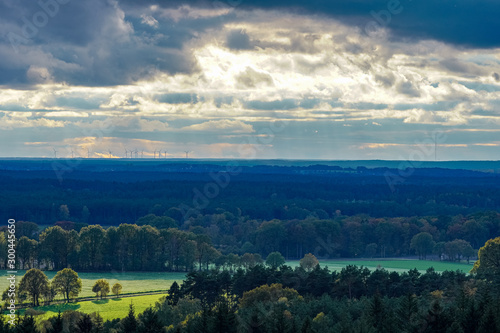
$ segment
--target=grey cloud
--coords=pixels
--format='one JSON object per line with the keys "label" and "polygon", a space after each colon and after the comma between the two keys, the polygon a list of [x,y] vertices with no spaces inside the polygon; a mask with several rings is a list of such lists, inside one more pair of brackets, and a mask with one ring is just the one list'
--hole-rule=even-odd
{"label": "grey cloud", "polygon": [[196,94],[180,93],[169,93],[171,94],[166,94],[161,96],[157,98],[158,101],[162,103],[175,104],[183,104],[190,103],[194,104],[198,103],[198,97]]}
{"label": "grey cloud", "polygon": [[441,111],[450,110],[456,107],[460,102],[458,101],[441,101],[436,103],[428,104],[417,103],[413,104],[395,104],[393,108],[395,109],[393,110],[399,110],[403,111],[413,109],[420,109],[428,111]]}
{"label": "grey cloud", "polygon": [[299,101],[291,99],[284,99],[282,100],[277,100],[268,102],[256,100],[245,102],[245,106],[250,109],[270,111],[273,110],[289,110],[297,108]]}
{"label": "grey cloud", "polygon": [[407,81],[406,82],[402,82],[397,85],[397,90],[398,92],[408,96],[411,97],[420,97],[420,93],[414,86],[411,82]]}
{"label": "grey cloud", "polygon": [[492,74],[492,77],[496,80],[494,81],[500,82],[500,74],[499,74],[495,72],[495,73]]}
{"label": "grey cloud", "polygon": [[[175,22],[161,19],[157,30],[141,22],[141,15],[148,10],[144,5],[126,9],[120,8],[118,2],[112,0],[106,1],[99,0],[71,1],[65,5],[60,5],[53,17],[49,17],[46,25],[36,29],[36,33],[25,38],[26,25],[32,25],[32,16],[43,12],[40,6],[34,1],[21,1],[12,3],[0,0],[0,26],[2,30],[0,34],[0,85],[25,85],[36,84],[36,77],[27,75],[30,66],[36,66],[50,74],[50,80],[74,85],[103,86],[126,84],[149,78],[159,72],[171,74],[182,73],[192,73],[198,71],[197,63],[190,49],[185,48],[185,44],[206,30],[219,27],[234,18],[234,13],[217,17],[181,19]],[[9,37],[18,36],[14,49],[9,41]]]}
{"label": "grey cloud", "polygon": [[463,75],[476,76],[480,76],[487,75],[488,73],[487,69],[484,68],[473,63],[466,63],[457,59],[452,58],[450,59],[446,59],[439,62],[440,69],[444,69],[453,73],[458,73]]}
{"label": "grey cloud", "polygon": [[274,82],[271,76],[267,73],[259,72],[248,66],[244,71],[235,76],[238,88],[254,88],[260,85],[269,86],[273,86]]}
{"label": "grey cloud", "polygon": [[383,86],[387,88],[393,86],[395,82],[395,76],[391,73],[389,73],[385,75],[375,75],[375,80],[383,85]]}
{"label": "grey cloud", "polygon": [[248,50],[253,48],[252,44],[251,43],[250,38],[247,33],[243,30],[232,30],[228,33],[227,37],[226,44],[230,49],[237,50]]}

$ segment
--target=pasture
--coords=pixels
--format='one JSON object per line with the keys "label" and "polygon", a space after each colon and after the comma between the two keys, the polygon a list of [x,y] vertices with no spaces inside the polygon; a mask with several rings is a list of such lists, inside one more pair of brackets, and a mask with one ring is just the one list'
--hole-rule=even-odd
{"label": "pasture", "polygon": [[[114,283],[118,282],[123,286],[122,294],[143,292],[169,289],[172,283],[176,280],[180,285],[185,277],[185,273],[159,272],[102,272],[92,273],[82,272],[78,275],[82,280],[82,292],[77,296],[81,297],[96,296],[92,291],[92,287],[97,279],[106,279],[109,283],[111,288]],[[6,289],[8,284],[7,277],[7,272],[3,271],[0,276],[0,291],[2,292]],[[26,271],[19,270],[16,276],[18,284]],[[57,272],[50,271],[45,272],[49,279],[53,278]],[[58,295],[55,300],[62,299],[62,296]]]}
{"label": "pasture", "polygon": [[157,294],[153,295],[148,295],[123,298],[116,298],[112,296],[102,300],[86,301],[75,303],[56,304],[48,306],[40,306],[35,309],[46,313],[37,316],[38,320],[47,319],[53,316],[57,315],[58,311],[65,312],[63,311],[74,310],[89,314],[94,312],[98,312],[102,316],[104,321],[118,318],[122,318],[126,316],[129,310],[129,305],[133,303],[136,315],[142,312],[147,308],[154,305],[165,294]]}
{"label": "pasture", "polygon": [[[389,271],[404,272],[415,268],[421,272],[425,272],[428,268],[433,267],[436,272],[451,271],[458,270],[468,274],[473,265],[473,260],[471,264],[454,262],[408,259],[396,259],[392,258],[390,259],[368,259],[358,260],[354,259],[338,260],[319,260],[321,268],[327,266],[332,271],[339,271],[344,267],[348,265],[364,266],[372,270],[379,268],[383,268]],[[286,264],[292,267],[297,267],[299,264],[299,260],[294,261],[287,261]]]}

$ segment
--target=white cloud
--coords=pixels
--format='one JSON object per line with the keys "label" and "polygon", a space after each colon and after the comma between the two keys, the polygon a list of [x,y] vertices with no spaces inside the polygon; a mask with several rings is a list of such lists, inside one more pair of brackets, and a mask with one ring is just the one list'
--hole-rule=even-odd
{"label": "white cloud", "polygon": [[159,23],[153,16],[145,14],[142,14],[141,17],[142,20],[141,23],[145,24],[152,27],[157,28],[159,27]]}
{"label": "white cloud", "polygon": [[253,126],[238,120],[222,119],[224,120],[212,120],[202,123],[188,126],[181,129],[181,131],[191,131],[214,132],[220,132],[221,134],[232,133],[253,133],[254,131]]}

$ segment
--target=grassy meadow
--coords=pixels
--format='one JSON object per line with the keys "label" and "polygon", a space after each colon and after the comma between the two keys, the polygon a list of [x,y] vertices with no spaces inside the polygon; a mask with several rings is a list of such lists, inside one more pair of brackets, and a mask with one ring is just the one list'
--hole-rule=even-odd
{"label": "grassy meadow", "polygon": [[58,311],[65,312],[63,311],[73,310],[91,314],[89,313],[98,312],[103,317],[104,321],[125,317],[129,310],[129,305],[133,303],[136,314],[143,312],[147,308],[154,305],[164,294],[156,294],[154,295],[148,295],[123,298],[116,298],[112,296],[102,300],[86,301],[76,303],[62,304],[56,304],[48,306],[40,306],[35,309],[46,313],[37,316],[38,320],[47,319],[53,316],[57,315]]}
{"label": "grassy meadow", "polygon": [[[114,283],[118,282],[123,286],[122,294],[161,290],[165,290],[169,289],[172,283],[176,281],[180,284],[185,277],[185,273],[159,272],[108,272],[92,273],[82,272],[78,275],[82,280],[82,292],[78,295],[81,297],[95,296],[91,289],[97,279],[106,279],[109,283],[111,288]],[[8,284],[6,271],[3,271],[0,276],[0,291],[4,291]],[[49,271],[45,272],[49,279],[53,278],[57,272]],[[17,282],[18,284],[25,272],[20,270],[17,275]],[[63,297],[59,295],[55,299],[60,299]]]}
{"label": "grassy meadow", "polygon": [[[331,271],[335,270],[338,271],[348,265],[364,266],[372,270],[376,269],[380,267],[389,271],[404,272],[415,268],[421,272],[425,272],[428,268],[433,267],[436,272],[451,271],[458,270],[468,274],[473,265],[473,260],[470,264],[464,263],[457,263],[442,261],[421,260],[411,259],[372,259],[358,260],[348,259],[346,260],[319,260],[321,267],[327,266]],[[294,267],[299,266],[299,260],[295,261],[287,261],[287,265]]]}

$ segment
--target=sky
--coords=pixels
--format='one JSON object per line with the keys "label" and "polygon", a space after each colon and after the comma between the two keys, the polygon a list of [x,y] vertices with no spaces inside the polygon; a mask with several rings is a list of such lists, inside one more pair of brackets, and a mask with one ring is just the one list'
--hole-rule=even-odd
{"label": "sky", "polygon": [[500,160],[500,2],[496,0],[309,0],[255,0],[186,1],[150,0],[0,0],[0,157],[160,158],[196,158],[309,159],[348,160],[352,159],[429,160]]}

